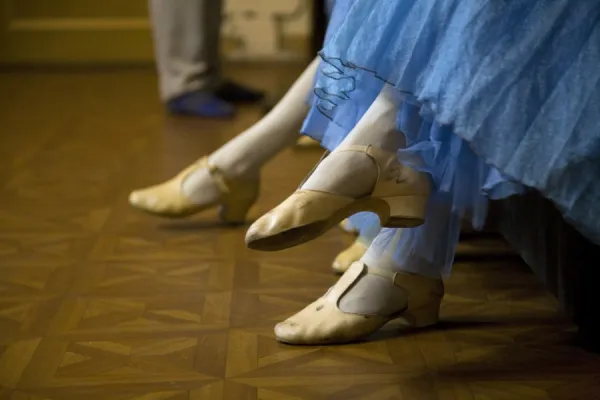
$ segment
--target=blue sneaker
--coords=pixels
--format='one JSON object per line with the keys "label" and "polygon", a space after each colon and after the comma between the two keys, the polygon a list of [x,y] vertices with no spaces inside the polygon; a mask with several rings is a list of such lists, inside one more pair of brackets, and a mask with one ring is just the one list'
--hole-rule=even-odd
{"label": "blue sneaker", "polygon": [[173,114],[196,116],[206,118],[231,118],[235,113],[235,109],[233,105],[221,99],[211,92],[196,91],[183,94],[168,101],[166,105],[169,112]]}

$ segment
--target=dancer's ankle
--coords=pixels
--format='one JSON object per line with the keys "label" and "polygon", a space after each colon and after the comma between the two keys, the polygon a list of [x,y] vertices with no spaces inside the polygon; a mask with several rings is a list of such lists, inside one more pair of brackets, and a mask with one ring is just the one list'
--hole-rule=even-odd
{"label": "dancer's ankle", "polygon": [[222,175],[230,179],[241,180],[256,180],[259,178],[261,169],[260,166],[257,166],[246,161],[237,161],[235,162],[222,159],[218,157],[209,156],[208,163],[212,166],[219,170]]}

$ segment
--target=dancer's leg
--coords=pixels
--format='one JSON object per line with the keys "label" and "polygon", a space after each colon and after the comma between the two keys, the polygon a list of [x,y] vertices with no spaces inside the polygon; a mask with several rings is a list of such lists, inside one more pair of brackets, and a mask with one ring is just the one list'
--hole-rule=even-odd
{"label": "dancer's leg", "polygon": [[396,130],[396,118],[399,105],[393,95],[392,89],[386,87],[377,98],[354,128],[337,148],[320,162],[298,190],[277,207],[254,223],[247,232],[246,241],[249,247],[259,250],[280,250],[304,243],[317,237],[349,215],[362,211],[373,211],[379,215],[382,225],[390,227],[410,227],[422,224],[430,188],[430,181],[427,175],[399,163],[396,152],[404,146],[404,135]]}
{"label": "dancer's leg", "polygon": [[[322,161],[304,183],[301,188],[307,190],[317,190],[340,194],[356,198],[368,195],[372,191],[378,176],[378,167],[367,154],[359,152],[340,152],[335,150]],[[372,146],[394,154],[398,149],[404,147],[404,137],[396,130],[396,117],[398,106],[390,91],[386,89],[380,95],[354,128],[339,146],[341,148],[353,146]]]}
{"label": "dancer's leg", "polygon": [[[133,192],[130,196],[130,203],[135,207],[156,214],[174,217],[192,214],[223,202],[223,196],[228,194],[234,197],[244,197],[245,204],[237,214],[242,214],[241,210],[251,205],[257,192],[258,178],[261,167],[268,161],[285,148],[293,144],[296,139],[307,110],[305,102],[312,88],[314,77],[319,61],[315,59],[305,70],[273,110],[252,126],[228,142],[208,157],[188,168],[171,180],[159,185]],[[243,188],[243,194],[235,193],[238,187]]]}
{"label": "dancer's leg", "polygon": [[[451,254],[455,251],[461,219],[450,211],[450,206],[442,203],[429,208],[427,221],[422,227],[411,229],[385,229],[381,231],[360,261],[352,265],[334,286],[321,298],[300,312],[277,326],[275,330],[278,340],[290,343],[303,344],[339,343],[361,339],[377,330],[390,320],[397,317],[404,318],[404,322],[417,328],[437,323],[440,304],[443,294],[442,277],[448,272],[452,262]],[[425,246],[430,246],[431,256],[423,257],[418,249]]]}
{"label": "dancer's leg", "polygon": [[230,176],[238,177],[257,173],[264,164],[284,149],[294,143],[297,138],[308,109],[306,103],[308,97],[313,87],[313,81],[319,62],[316,57],[300,76],[274,108],[264,117],[248,129],[221,147],[210,156],[210,162],[224,171]]}

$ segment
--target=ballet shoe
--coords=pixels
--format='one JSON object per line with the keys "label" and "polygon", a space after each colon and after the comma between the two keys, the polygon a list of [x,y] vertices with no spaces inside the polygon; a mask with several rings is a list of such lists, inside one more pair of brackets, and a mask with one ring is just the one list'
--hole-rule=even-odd
{"label": "ballet shoe", "polygon": [[[439,320],[440,305],[444,294],[444,286],[442,280],[406,273],[395,273],[377,268],[369,267],[360,262],[355,262],[350,267],[332,288],[325,295],[285,321],[276,325],[274,331],[277,340],[286,344],[307,345],[340,344],[357,341],[365,338],[378,330],[391,320],[400,319],[404,326],[415,328],[422,328],[436,324]],[[404,292],[406,301],[402,308],[392,314],[384,315],[371,314],[369,315],[344,312],[338,306],[341,298],[349,291],[358,279],[365,274],[374,274],[391,280],[394,284],[394,290],[400,290]]]}
{"label": "ballet shoe", "polygon": [[[248,212],[258,196],[259,190],[259,179],[249,180],[228,178],[216,167],[209,163],[206,156],[185,169],[173,178],[161,184],[132,192],[129,197],[129,203],[135,208],[153,215],[172,218],[180,218],[192,215],[220,205],[220,217],[223,222],[230,224],[239,224],[244,223]],[[197,204],[189,200],[184,194],[182,188],[184,181],[191,173],[205,167],[221,193],[214,201],[203,204]]]}
{"label": "ballet shoe", "polygon": [[359,230],[352,225],[348,219],[344,219],[339,223],[339,227],[345,232],[352,235],[357,235],[359,234]]}
{"label": "ballet shoe", "polygon": [[296,147],[304,149],[317,148],[321,148],[321,145],[319,141],[315,140],[308,136],[302,136],[297,140],[296,145]]}
{"label": "ballet shoe", "polygon": [[266,251],[278,251],[305,243],[318,237],[343,220],[357,213],[368,211],[379,215],[381,227],[396,228],[416,227],[424,223],[427,202],[431,191],[431,182],[428,175],[401,164],[397,160],[395,153],[386,152],[372,146],[356,146],[339,147],[335,152],[357,152],[365,154],[374,162],[378,169],[378,177],[371,193],[358,199],[338,194],[315,190],[299,189],[280,204],[253,223],[248,230],[245,238],[247,246],[252,249]]}
{"label": "ballet shoe", "polygon": [[334,260],[332,264],[332,268],[334,273],[342,275],[354,262],[359,261],[366,252],[368,248],[361,240],[357,239],[347,248],[338,254]]}

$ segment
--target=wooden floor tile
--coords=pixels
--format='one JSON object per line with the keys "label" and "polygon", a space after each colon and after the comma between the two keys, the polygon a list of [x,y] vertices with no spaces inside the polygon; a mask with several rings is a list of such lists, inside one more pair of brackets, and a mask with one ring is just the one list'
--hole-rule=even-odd
{"label": "wooden floor tile", "polygon": [[[115,71],[1,72],[0,78],[0,143],[0,400],[226,400],[350,399],[371,400],[600,399],[600,358],[584,352],[572,344],[574,328],[558,308],[556,301],[502,242],[490,236],[463,240],[442,308],[442,323],[435,329],[411,332],[393,322],[364,342],[342,346],[288,346],[274,341],[273,326],[324,293],[336,280],[330,269],[333,257],[353,240],[336,228],[312,243],[277,253],[248,251],[243,242],[246,227],[221,227],[213,211],[185,220],[163,220],[134,211],[127,204],[128,191],[166,179],[200,156],[209,153],[260,117],[259,107],[243,107],[232,122],[166,117],[158,100],[153,70]],[[289,195],[320,156],[320,151],[287,149],[264,169],[261,197],[250,216],[257,217]],[[299,72],[298,66],[247,67],[228,70],[242,81],[274,90],[272,75],[287,83]]]}

